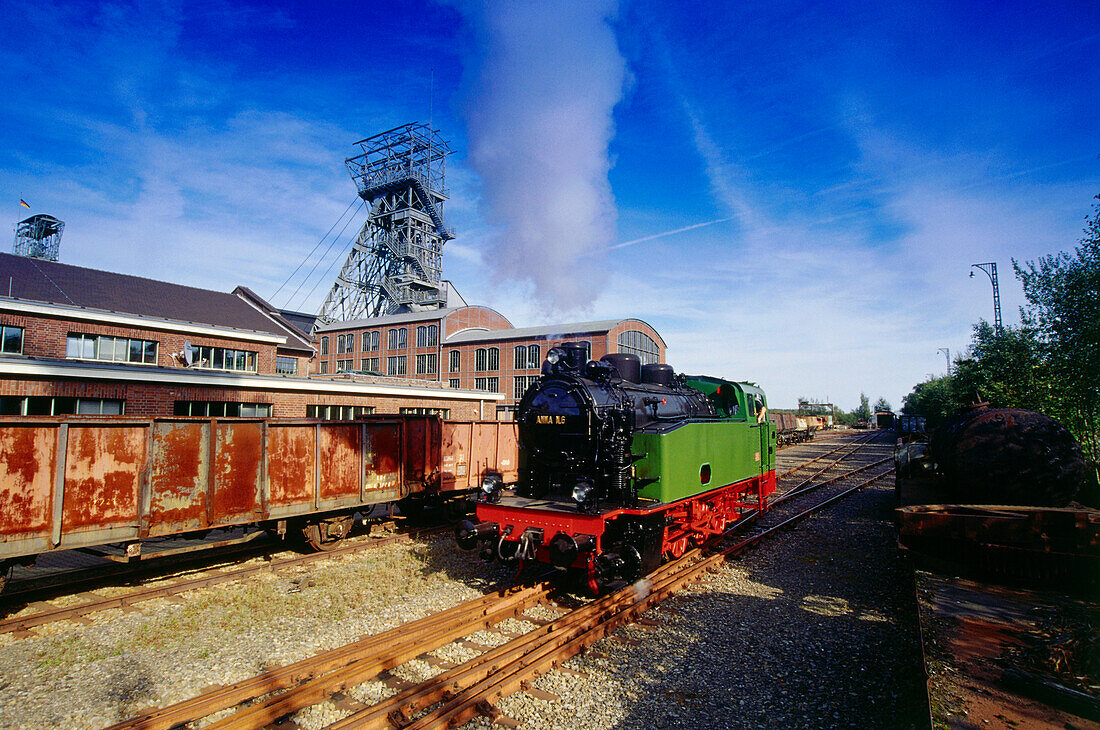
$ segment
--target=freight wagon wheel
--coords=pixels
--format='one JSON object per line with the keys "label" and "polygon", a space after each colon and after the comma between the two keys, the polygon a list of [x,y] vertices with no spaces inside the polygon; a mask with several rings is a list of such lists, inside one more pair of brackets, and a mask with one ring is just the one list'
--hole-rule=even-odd
{"label": "freight wagon wheel", "polygon": [[312,549],[319,551],[325,551],[334,549],[350,534],[353,523],[352,515],[342,517],[311,522],[306,524],[302,529],[302,534]]}

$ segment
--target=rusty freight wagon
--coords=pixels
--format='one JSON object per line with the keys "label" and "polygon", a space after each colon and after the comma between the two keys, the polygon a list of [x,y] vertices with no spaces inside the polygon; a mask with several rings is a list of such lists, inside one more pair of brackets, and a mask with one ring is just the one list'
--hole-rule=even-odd
{"label": "rusty freight wagon", "polygon": [[139,554],[142,539],[252,523],[284,533],[300,531],[315,548],[324,549],[348,534],[356,510],[399,500],[413,509],[429,500],[444,501],[462,499],[490,473],[512,482],[516,477],[516,438],[514,422],[447,422],[433,416],[376,417],[353,421],[287,419],[109,418],[77,417],[0,418],[0,569],[52,550],[122,543],[130,556]]}

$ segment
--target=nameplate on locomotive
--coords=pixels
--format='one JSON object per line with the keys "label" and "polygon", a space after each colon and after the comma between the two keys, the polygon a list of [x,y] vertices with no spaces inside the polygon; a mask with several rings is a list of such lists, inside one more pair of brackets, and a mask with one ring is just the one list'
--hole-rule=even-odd
{"label": "nameplate on locomotive", "polygon": [[536,415],[536,424],[544,425],[565,425],[566,421],[566,416],[562,415]]}

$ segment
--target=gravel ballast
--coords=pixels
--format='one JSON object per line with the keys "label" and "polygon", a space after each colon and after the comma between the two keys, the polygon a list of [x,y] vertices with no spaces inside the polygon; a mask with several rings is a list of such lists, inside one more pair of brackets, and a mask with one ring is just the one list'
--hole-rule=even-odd
{"label": "gravel ballast", "polygon": [[[40,627],[33,637],[16,640],[9,635],[0,649],[0,728],[100,728],[131,717],[147,709],[188,699],[210,686],[229,684],[409,622],[484,594],[500,573],[456,550],[452,537],[445,535],[420,543],[398,543],[181,594],[177,600],[156,599],[138,604],[133,612],[114,610],[89,615],[90,625],[67,621]],[[334,714],[324,708],[304,715],[311,723]]]}

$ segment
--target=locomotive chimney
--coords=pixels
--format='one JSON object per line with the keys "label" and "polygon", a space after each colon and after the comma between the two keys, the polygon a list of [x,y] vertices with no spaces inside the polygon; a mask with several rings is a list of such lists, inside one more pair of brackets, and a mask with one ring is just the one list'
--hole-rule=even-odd
{"label": "locomotive chimney", "polygon": [[582,372],[588,360],[588,347],[586,343],[572,342],[568,342],[560,344],[560,348],[564,354],[564,359],[569,369],[579,372]]}

